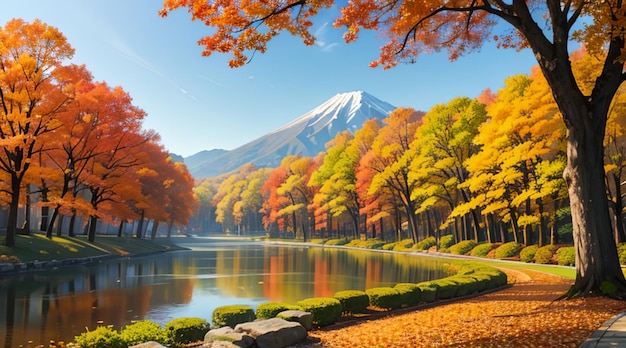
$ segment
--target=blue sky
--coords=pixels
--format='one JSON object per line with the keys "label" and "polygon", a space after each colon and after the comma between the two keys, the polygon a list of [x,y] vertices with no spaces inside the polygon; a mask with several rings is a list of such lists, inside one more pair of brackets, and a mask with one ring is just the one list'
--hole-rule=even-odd
{"label": "blue sky", "polygon": [[445,52],[420,56],[415,64],[401,65],[390,70],[368,68],[369,62],[377,58],[379,48],[384,42],[373,33],[364,34],[357,42],[346,45],[342,40],[342,30],[332,28],[333,19],[339,12],[335,9],[317,17],[314,28],[319,44],[310,48],[286,33],[271,42],[267,54],[256,54],[251,63],[241,68],[232,69],[227,66],[229,56],[217,54],[203,58],[196,41],[211,30],[200,23],[192,22],[186,10],[177,10],[164,19],[156,13],[161,7],[161,0],[118,0],[96,1],[62,0],[2,0],[0,19],[2,26],[13,17],[31,21],[37,18],[59,29],[67,38],[76,51],[72,62],[85,65],[98,81],[105,81],[112,86],[121,86],[132,96],[134,104],[149,113],[143,127],[156,130],[161,136],[163,145],[172,152],[185,156],[213,148],[233,149],[259,137],[287,123],[338,93],[361,90],[392,104],[426,111],[436,104],[445,103],[457,96],[475,97],[487,87],[495,91],[502,86],[505,78],[520,73],[528,73],[536,63],[530,51],[498,50],[490,44],[480,51],[450,63]]}

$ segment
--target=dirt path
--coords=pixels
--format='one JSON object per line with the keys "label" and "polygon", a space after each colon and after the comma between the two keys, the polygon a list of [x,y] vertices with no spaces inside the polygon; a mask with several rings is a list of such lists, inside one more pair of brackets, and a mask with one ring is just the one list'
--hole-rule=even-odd
{"label": "dirt path", "polygon": [[514,284],[506,289],[464,300],[411,311],[341,323],[309,333],[310,338],[307,344],[299,347],[352,347],[524,347],[577,347],[608,319],[618,313],[626,311],[626,302],[597,298],[553,301],[568,290],[571,280],[532,271],[523,271],[504,270]]}

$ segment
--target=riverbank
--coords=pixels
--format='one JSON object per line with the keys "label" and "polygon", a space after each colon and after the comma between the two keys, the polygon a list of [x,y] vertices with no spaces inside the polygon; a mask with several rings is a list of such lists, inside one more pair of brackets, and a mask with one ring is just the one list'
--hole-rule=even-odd
{"label": "riverbank", "polygon": [[0,273],[10,273],[44,269],[76,264],[88,263],[121,256],[135,256],[167,251],[186,250],[167,238],[157,238],[153,240],[146,240],[129,237],[105,236],[98,236],[94,243],[88,243],[85,237],[59,237],[55,236],[49,239],[43,233],[32,233],[28,235],[18,235],[15,248],[0,246]]}

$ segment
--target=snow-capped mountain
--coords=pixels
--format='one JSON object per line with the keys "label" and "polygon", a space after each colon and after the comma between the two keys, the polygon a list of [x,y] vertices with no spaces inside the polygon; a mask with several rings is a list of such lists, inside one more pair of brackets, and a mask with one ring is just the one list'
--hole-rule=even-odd
{"label": "snow-capped mountain", "polygon": [[[252,163],[259,167],[277,167],[283,158],[290,155],[315,156],[319,153],[325,151],[325,144],[342,131],[348,130],[352,133],[361,127],[366,120],[373,118],[384,119],[396,107],[361,91],[342,93],[336,95],[322,104],[282,127],[235,149],[207,156],[205,151],[184,159],[192,175],[196,178],[211,177],[230,172],[247,163]],[[201,156],[206,160],[199,160]]]}

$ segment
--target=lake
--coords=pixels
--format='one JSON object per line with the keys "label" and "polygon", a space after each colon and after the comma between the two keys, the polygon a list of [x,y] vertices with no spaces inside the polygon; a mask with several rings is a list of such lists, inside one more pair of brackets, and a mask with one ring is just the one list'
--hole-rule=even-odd
{"label": "lake", "polygon": [[195,243],[180,243],[193,250],[162,253],[148,256],[114,259],[88,265],[77,265],[42,271],[0,276],[0,343],[6,347],[33,346],[47,343],[51,340],[69,342],[77,335],[100,324],[113,325],[118,329],[135,320],[147,319],[163,324],[176,317],[199,317],[211,322],[212,311],[219,306],[237,304],[255,306],[267,301],[293,302],[310,297],[331,297],[336,291],[353,289],[360,290],[382,286],[391,286],[400,282],[418,282],[445,277],[441,260],[433,257],[396,253],[315,246],[291,245],[212,239],[193,239]]}

